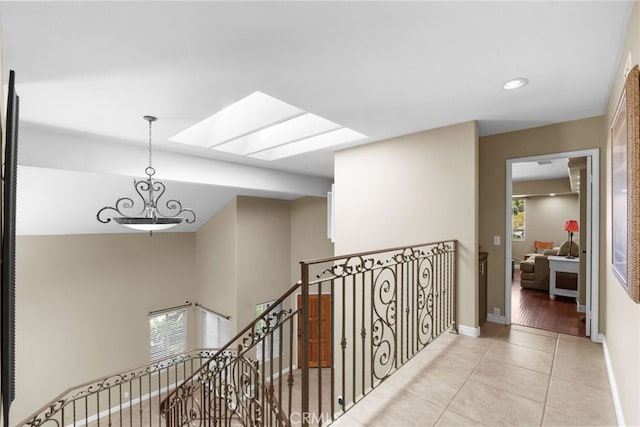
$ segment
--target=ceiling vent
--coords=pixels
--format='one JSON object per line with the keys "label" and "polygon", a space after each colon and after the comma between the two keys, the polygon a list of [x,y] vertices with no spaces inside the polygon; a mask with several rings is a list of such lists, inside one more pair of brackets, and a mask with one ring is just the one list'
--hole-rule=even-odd
{"label": "ceiling vent", "polygon": [[551,160],[545,160],[541,161],[537,161],[537,164],[540,165],[548,165],[553,164],[553,161]]}

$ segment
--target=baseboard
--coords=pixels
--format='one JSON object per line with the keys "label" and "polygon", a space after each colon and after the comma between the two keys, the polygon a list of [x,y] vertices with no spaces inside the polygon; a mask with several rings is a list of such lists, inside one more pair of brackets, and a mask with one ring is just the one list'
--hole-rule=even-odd
{"label": "baseboard", "polygon": [[581,313],[586,313],[586,305],[583,305],[577,304],[577,311]]}
{"label": "baseboard", "polygon": [[480,335],[480,327],[471,327],[463,325],[458,325],[458,330],[459,334],[474,337],[479,337]]}
{"label": "baseboard", "polygon": [[602,345],[607,372],[610,385],[611,393],[618,425],[621,426],[626,426],[623,413],[616,381],[612,366],[609,352],[605,336],[602,340]]}
{"label": "baseboard", "polygon": [[502,324],[506,324],[506,317],[501,315],[495,315],[492,313],[487,313],[487,321],[494,323]]}

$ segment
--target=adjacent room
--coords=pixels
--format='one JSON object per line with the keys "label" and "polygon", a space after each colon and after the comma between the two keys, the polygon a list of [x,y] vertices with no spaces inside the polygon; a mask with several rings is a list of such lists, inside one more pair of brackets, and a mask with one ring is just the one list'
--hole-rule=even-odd
{"label": "adjacent room", "polygon": [[515,163],[512,167],[512,247],[513,269],[511,299],[511,323],[579,336],[585,336],[585,279],[580,277],[580,238],[579,225],[582,221],[581,208],[585,202],[584,193],[580,193],[580,173],[586,169],[585,158],[558,158],[549,160]]}

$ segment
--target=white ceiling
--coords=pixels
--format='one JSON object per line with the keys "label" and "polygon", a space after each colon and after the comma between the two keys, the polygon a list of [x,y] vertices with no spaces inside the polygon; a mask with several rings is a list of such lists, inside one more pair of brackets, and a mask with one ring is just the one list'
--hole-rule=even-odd
{"label": "white ceiling", "polygon": [[[616,1],[567,2],[563,1],[295,2],[1,2],[4,77],[9,69],[16,70],[21,106],[21,165],[32,167],[20,174],[18,226],[19,234],[43,234],[116,232],[110,227],[85,221],[88,214],[132,191],[131,176],[143,176],[147,127],[141,117],[147,113],[160,117],[154,126],[154,157],[159,156],[158,177],[168,179],[167,192],[200,211],[196,229],[237,191],[287,199],[307,194],[320,195],[328,189],[333,175],[333,152],[329,150],[268,162],[171,143],[168,138],[257,90],[367,135],[367,143],[418,131],[478,119],[481,136],[603,114],[610,91],[632,2]],[[527,77],[531,84],[518,91],[505,92],[501,85],[512,77]],[[50,217],[49,225],[25,220],[30,208]],[[45,187],[56,196],[43,197]]]}
{"label": "white ceiling", "polygon": [[569,158],[563,158],[561,159],[555,159],[540,161],[536,161],[516,163],[512,164],[512,181],[516,182],[523,181],[530,181],[554,179],[564,178],[569,179]]}

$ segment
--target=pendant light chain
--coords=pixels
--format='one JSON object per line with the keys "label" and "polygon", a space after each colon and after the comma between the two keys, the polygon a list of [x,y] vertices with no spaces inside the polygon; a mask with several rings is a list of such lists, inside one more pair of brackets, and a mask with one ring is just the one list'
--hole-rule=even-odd
{"label": "pendant light chain", "polygon": [[149,138],[148,137],[149,142],[148,146],[149,156],[149,166],[145,170],[145,174],[146,172],[150,179],[155,173],[155,170],[152,165],[152,123],[158,119],[153,116],[146,116],[142,117],[149,123],[149,130],[148,134]]}
{"label": "pendant light chain", "polygon": [[152,168],[153,168],[152,163],[152,121],[149,121],[149,142],[148,146],[149,156],[149,167]]}

